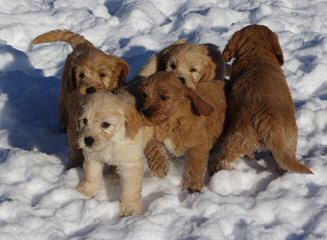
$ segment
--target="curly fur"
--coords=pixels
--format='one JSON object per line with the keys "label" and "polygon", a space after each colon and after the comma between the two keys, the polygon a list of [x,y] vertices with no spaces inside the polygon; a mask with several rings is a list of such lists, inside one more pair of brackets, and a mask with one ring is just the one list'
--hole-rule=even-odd
{"label": "curly fur", "polygon": [[[144,156],[143,151],[147,142],[152,136],[152,128],[144,126],[142,119],[136,109],[132,96],[122,90],[117,96],[111,93],[97,93],[90,95],[82,106],[78,119],[79,125],[79,132],[78,143],[85,157],[84,168],[84,176],[76,189],[87,196],[94,197],[99,189],[102,177],[104,164],[117,166],[118,172],[122,179],[122,190],[120,204],[120,216],[125,216],[139,214],[141,213],[141,198],[144,169]],[[93,139],[91,143],[86,140]]]}
{"label": "curly fur", "polygon": [[104,52],[95,48],[93,44],[80,35],[72,32],[61,30],[54,30],[41,35],[35,38],[31,44],[36,44],[59,41],[63,41],[68,43],[73,47],[73,52],[67,57],[62,78],[62,86],[60,100],[60,118],[63,125],[67,130],[70,149],[70,167],[81,166],[83,162],[83,156],[76,143],[77,135],[76,129],[77,115],[79,110],[81,101],[86,94],[94,92],[113,91],[119,87],[127,77],[129,68],[127,63],[122,59]]}
{"label": "curly fur", "polygon": [[[178,80],[178,74],[171,72],[159,72],[146,79],[143,84],[143,91],[146,96],[143,106],[143,113],[145,118],[148,123],[154,126],[154,138],[157,140],[151,144],[159,145],[157,141],[164,144],[166,148],[176,156],[186,155],[187,159],[187,163],[183,179],[183,188],[187,189],[192,192],[199,191],[203,188],[209,153],[214,143],[222,134],[225,120],[226,105],[225,90],[225,81],[212,81],[200,82],[197,87],[196,92],[186,86]],[[164,176],[167,172],[167,157],[160,157],[148,158],[148,166],[159,176]],[[152,147],[148,147],[150,157],[152,153]]]}
{"label": "curly fur", "polygon": [[221,145],[222,152],[215,170],[224,169],[231,169],[235,161],[240,157],[246,155],[251,156],[256,149],[261,148],[265,148],[271,150],[275,159],[282,169],[294,172],[305,173],[312,173],[310,169],[297,161],[296,157],[297,135],[297,127],[295,117],[295,107],[281,67],[284,61],[281,47],[278,40],[278,36],[267,27],[259,25],[252,25],[246,27],[235,33],[229,41],[223,52],[226,63],[235,57],[231,71],[231,81],[232,83],[231,92],[228,99],[229,116],[229,125],[226,137]]}

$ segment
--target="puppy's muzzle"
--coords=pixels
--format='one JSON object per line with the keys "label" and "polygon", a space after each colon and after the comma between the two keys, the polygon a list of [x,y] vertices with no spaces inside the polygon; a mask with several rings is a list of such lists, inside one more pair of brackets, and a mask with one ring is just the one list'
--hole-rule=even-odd
{"label": "puppy's muzzle", "polygon": [[88,136],[84,138],[84,141],[85,145],[89,147],[93,145],[94,141],[95,141],[93,137]]}
{"label": "puppy's muzzle", "polygon": [[96,92],[95,86],[94,88],[93,86],[91,87],[86,88],[86,90],[85,90],[87,94],[91,94]]}
{"label": "puppy's muzzle", "polygon": [[185,85],[186,79],[183,77],[179,77],[179,79],[181,82],[181,83]]}
{"label": "puppy's muzzle", "polygon": [[155,110],[155,108],[154,107],[150,107],[142,111],[143,115],[148,118],[152,116]]}

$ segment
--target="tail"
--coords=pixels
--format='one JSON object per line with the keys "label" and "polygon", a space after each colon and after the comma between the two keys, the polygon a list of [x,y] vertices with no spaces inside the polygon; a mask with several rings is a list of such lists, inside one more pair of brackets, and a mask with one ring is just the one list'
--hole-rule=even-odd
{"label": "tail", "polygon": [[272,150],[272,152],[274,156],[278,163],[278,164],[281,168],[290,172],[293,172],[307,174],[313,174],[312,170],[306,166],[302,164],[296,159],[295,155],[289,153],[278,151],[280,150]]}
{"label": "tail", "polygon": [[[296,124],[294,118],[294,123],[290,122],[286,128],[284,123],[286,120],[279,118],[274,117],[270,116],[263,119],[258,126],[258,128],[261,132],[261,136],[266,136],[265,144],[272,152],[279,166],[283,169],[288,171],[293,172],[308,174],[313,174],[310,168],[300,163],[296,158],[297,134],[297,129]],[[269,123],[264,122],[269,120]],[[266,131],[266,134],[263,133]]]}
{"label": "tail", "polygon": [[38,36],[32,42],[33,45],[37,44],[50,42],[63,41],[68,43],[74,48],[80,44],[88,44],[92,46],[94,45],[79,34],[64,30],[53,30]]}

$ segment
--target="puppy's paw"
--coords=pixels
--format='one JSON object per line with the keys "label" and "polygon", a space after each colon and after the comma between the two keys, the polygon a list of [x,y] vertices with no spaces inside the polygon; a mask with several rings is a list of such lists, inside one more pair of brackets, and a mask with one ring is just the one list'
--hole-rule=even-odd
{"label": "puppy's paw", "polygon": [[82,180],[76,188],[77,191],[83,194],[88,197],[94,197],[96,195],[98,187],[96,184]]}
{"label": "puppy's paw", "polygon": [[143,212],[142,211],[141,203],[132,203],[120,202],[119,211],[119,217],[125,217],[130,216],[139,215]]}
{"label": "puppy's paw", "polygon": [[183,178],[182,188],[187,190],[191,193],[197,192],[201,192],[202,188],[203,190],[204,184],[203,179],[199,177],[194,177],[188,174]]}
{"label": "puppy's paw", "polygon": [[148,143],[146,148],[144,151],[144,153],[147,159],[148,165],[151,170],[153,175],[162,178],[166,176],[169,170],[169,166],[168,155],[165,146],[161,142],[154,140],[153,140]]}
{"label": "puppy's paw", "polygon": [[216,170],[216,171],[223,170],[232,170],[234,167],[231,162],[230,162],[226,160],[221,160],[217,163]]}

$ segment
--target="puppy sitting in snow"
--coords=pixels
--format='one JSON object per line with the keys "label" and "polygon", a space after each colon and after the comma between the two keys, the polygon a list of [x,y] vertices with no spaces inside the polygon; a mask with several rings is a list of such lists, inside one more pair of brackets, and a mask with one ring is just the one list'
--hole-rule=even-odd
{"label": "puppy sitting in snow", "polygon": [[33,40],[32,44],[36,44],[59,41],[63,41],[68,43],[73,47],[73,52],[67,57],[62,78],[62,87],[60,99],[60,118],[63,125],[67,129],[68,139],[70,147],[70,163],[69,167],[81,166],[83,162],[83,156],[77,144],[77,113],[80,107],[80,103],[87,94],[104,91],[104,92],[116,90],[127,77],[129,68],[127,63],[122,59],[99,50],[90,42],[80,35],[72,32],[60,30],[54,30],[41,35],[37,37]]}
{"label": "puppy sitting in snow", "polygon": [[84,177],[78,185],[77,190],[89,197],[94,197],[99,189],[103,173],[104,164],[115,165],[122,179],[122,190],[120,204],[120,215],[125,216],[139,214],[141,213],[141,198],[144,169],[144,156],[143,151],[148,140],[152,135],[152,128],[144,126],[141,117],[135,107],[134,98],[125,91],[121,91],[118,95],[107,93],[98,93],[90,95],[86,100],[82,107],[81,112],[78,117],[79,131],[78,143],[83,152],[85,158],[84,165]]}
{"label": "puppy sitting in snow", "polygon": [[[201,191],[204,185],[204,179],[207,168],[209,153],[214,143],[220,136],[223,130],[225,119],[226,104],[225,91],[225,81],[207,81],[198,83],[196,91],[184,85],[179,79],[179,75],[174,72],[159,72],[145,79],[142,88],[144,97],[143,110],[144,117],[150,125],[154,126],[154,138],[165,145],[168,150],[176,156],[186,155],[187,161],[183,179],[182,187],[189,190],[190,192]],[[157,175],[162,177],[167,174],[168,166],[167,158],[153,156],[148,161],[149,168]],[[154,154],[159,154],[156,149]]]}
{"label": "puppy sitting in snow", "polygon": [[296,157],[297,137],[297,127],[295,117],[295,107],[281,67],[284,61],[282,50],[279,43],[278,36],[267,27],[258,25],[252,25],[244,28],[234,34],[223,51],[224,59],[227,62],[234,58],[231,71],[231,78],[232,86],[230,95],[228,100],[229,118],[229,125],[226,136],[221,147],[222,151],[221,156],[215,170],[224,169],[231,169],[235,161],[240,157],[245,155],[249,156],[253,156],[254,151],[260,148],[266,148],[272,151],[274,157],[281,168],[289,171],[303,173],[312,173],[310,169],[297,161]]}
{"label": "puppy sitting in snow", "polygon": [[188,43],[184,38],[167,47],[157,54],[153,55],[148,63],[142,69],[138,75],[142,77],[148,77],[153,74],[160,71],[176,72],[180,80],[190,88],[195,90],[198,83],[201,82],[215,80],[224,80],[225,66],[223,57],[218,47],[212,44],[194,44]]}

